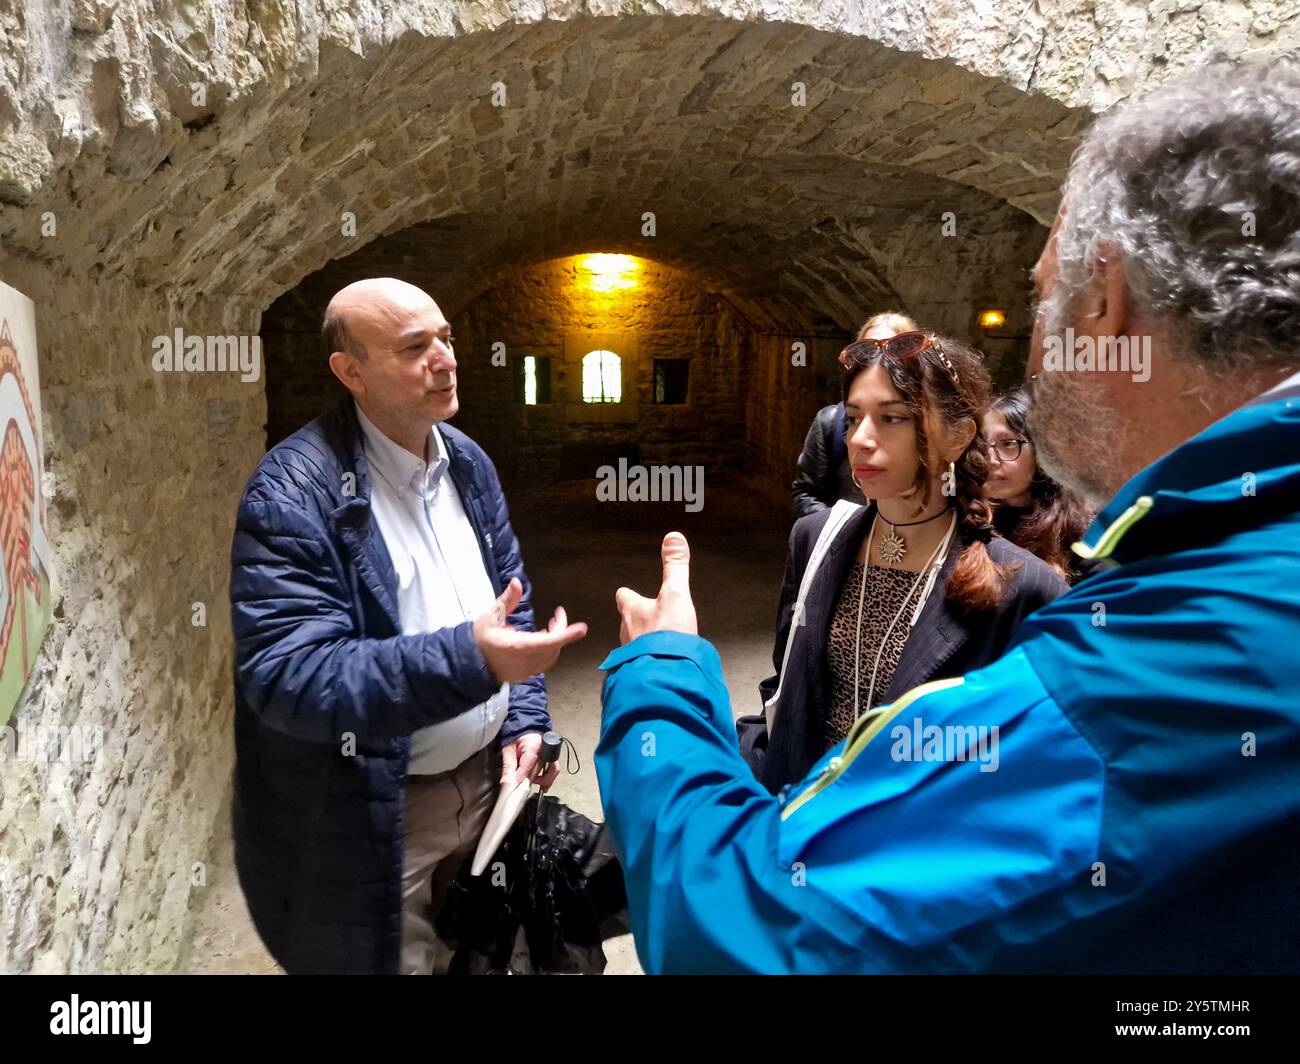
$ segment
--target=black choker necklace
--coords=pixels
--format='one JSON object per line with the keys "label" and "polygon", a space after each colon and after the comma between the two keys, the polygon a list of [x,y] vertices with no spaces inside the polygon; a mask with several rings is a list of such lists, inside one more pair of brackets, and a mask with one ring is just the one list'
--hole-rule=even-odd
{"label": "black choker necklace", "polygon": [[889,564],[898,564],[908,551],[906,541],[897,533],[896,528],[907,527],[927,523],[950,513],[953,508],[948,507],[931,517],[916,521],[896,525],[881,517],[890,528],[889,534],[882,538],[878,546],[878,554],[881,560]]}
{"label": "black choker necklace", "polygon": [[945,515],[950,512],[951,507],[946,507],[945,509],[928,518],[926,518],[916,521],[904,523],[893,523],[882,517],[891,528],[911,527],[920,524],[927,523]]}

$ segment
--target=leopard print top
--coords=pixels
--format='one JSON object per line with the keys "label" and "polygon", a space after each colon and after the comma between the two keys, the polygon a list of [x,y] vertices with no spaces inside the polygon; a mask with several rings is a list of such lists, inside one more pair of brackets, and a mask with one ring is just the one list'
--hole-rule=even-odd
{"label": "leopard print top", "polygon": [[[870,564],[867,568],[866,585],[863,595],[859,709],[864,712],[871,707],[866,706],[872,671],[884,634],[907,598],[907,607],[889,635],[888,643],[881,654],[872,699],[876,706],[882,704],[911,629],[908,622],[922,591],[917,573]],[[855,563],[838,596],[830,624],[827,655],[831,678],[831,698],[825,734],[827,750],[843,740],[854,722],[854,663],[855,633],[859,596],[864,570],[862,563]]]}

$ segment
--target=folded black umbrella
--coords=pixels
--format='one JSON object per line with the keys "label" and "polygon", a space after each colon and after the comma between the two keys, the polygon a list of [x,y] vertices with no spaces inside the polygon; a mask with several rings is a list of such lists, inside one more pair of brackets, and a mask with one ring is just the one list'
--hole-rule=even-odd
{"label": "folded black umbrella", "polygon": [[596,823],[549,796],[532,796],[481,876],[473,877],[467,860],[435,921],[436,932],[455,951],[450,966],[451,974],[540,974],[545,973],[602,974],[607,964],[602,940],[629,932],[626,892],[621,868],[605,825]]}

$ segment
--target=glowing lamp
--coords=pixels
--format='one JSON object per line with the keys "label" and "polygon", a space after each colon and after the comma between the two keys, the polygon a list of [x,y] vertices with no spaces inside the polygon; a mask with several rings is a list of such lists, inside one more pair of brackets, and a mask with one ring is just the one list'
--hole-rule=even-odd
{"label": "glowing lamp", "polygon": [[580,268],[586,273],[585,283],[591,290],[599,292],[609,292],[637,287],[635,274],[638,268],[638,262],[634,257],[621,254],[600,253],[582,256],[579,261]]}

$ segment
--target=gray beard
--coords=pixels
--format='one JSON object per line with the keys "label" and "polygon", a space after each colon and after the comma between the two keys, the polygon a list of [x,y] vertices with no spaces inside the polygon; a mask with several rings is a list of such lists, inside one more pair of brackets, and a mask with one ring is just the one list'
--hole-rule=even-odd
{"label": "gray beard", "polygon": [[1093,507],[1099,508],[1111,499],[1126,480],[1117,477],[1115,467],[1119,461],[1120,442],[1128,428],[1114,411],[1095,402],[1086,383],[1065,372],[1043,372],[1033,382],[1028,432],[1034,441],[1039,463],[1047,474],[1068,489],[1080,495]]}

